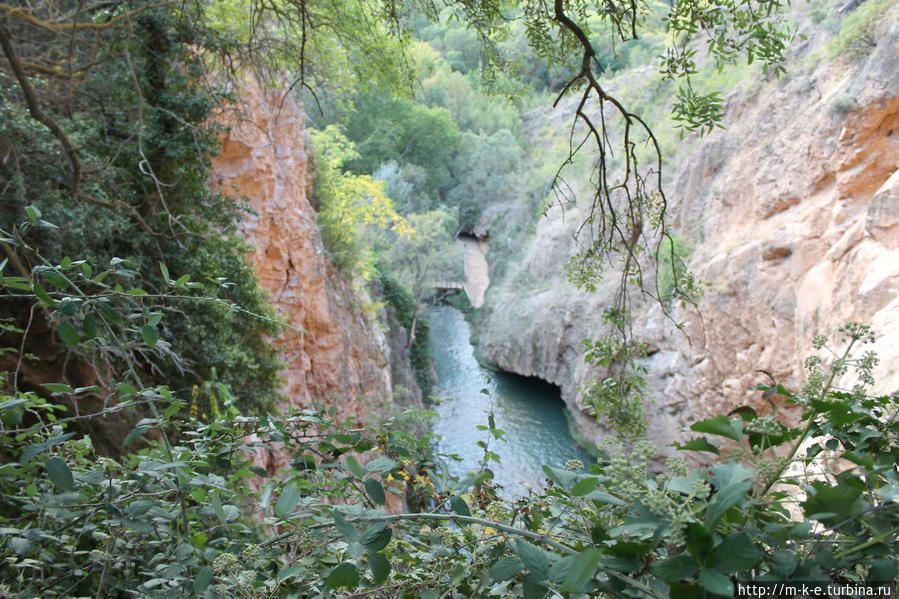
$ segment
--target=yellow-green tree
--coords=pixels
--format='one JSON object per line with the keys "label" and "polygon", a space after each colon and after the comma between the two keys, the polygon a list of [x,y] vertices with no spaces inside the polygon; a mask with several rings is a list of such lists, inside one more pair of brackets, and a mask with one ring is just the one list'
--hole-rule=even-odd
{"label": "yellow-green tree", "polygon": [[355,276],[368,280],[373,273],[375,258],[371,246],[364,241],[363,230],[367,228],[388,229],[401,238],[409,235],[411,231],[406,220],[395,211],[390,198],[386,195],[384,182],[373,179],[370,175],[355,175],[342,169],[344,162],[358,156],[352,143],[344,136],[339,127],[332,125],[321,131],[310,130],[310,138],[315,158],[315,197],[318,204],[318,220],[324,242],[338,266]]}

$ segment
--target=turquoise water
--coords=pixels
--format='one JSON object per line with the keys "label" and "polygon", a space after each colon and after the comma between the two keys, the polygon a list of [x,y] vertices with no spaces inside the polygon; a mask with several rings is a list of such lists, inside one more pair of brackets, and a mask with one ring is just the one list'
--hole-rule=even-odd
{"label": "turquoise water", "polygon": [[[569,433],[559,389],[540,380],[487,371],[479,366],[470,343],[470,326],[459,311],[449,306],[437,306],[430,309],[428,317],[431,327],[431,349],[438,381],[431,394],[440,400],[435,408],[439,415],[433,422],[434,431],[441,437],[434,448],[440,454],[456,454],[462,458],[461,462],[447,461],[450,473],[459,477],[477,470],[485,452],[476,442],[487,441],[489,450],[502,456],[500,464],[490,463],[496,481],[503,486],[505,496],[514,497],[527,494],[527,488],[522,481],[537,489],[542,487],[545,476],[542,470],[543,463],[561,468],[568,459],[577,458],[588,464],[592,461],[590,455],[574,443]],[[478,430],[478,425],[487,426],[491,406],[494,412],[496,427],[504,432],[504,442],[489,437],[487,431]]]}

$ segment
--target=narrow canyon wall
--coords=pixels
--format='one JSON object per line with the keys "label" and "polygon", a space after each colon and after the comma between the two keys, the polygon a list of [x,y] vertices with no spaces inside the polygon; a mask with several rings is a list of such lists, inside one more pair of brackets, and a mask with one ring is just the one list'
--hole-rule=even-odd
{"label": "narrow canyon wall", "polygon": [[[283,91],[264,91],[250,79],[238,93],[242,103],[223,119],[229,128],[223,138],[223,146],[213,165],[213,185],[222,191],[247,197],[255,214],[248,214],[239,227],[252,248],[250,255],[261,284],[271,295],[271,300],[281,318],[294,329],[285,329],[275,341],[286,364],[284,372],[285,411],[320,401],[336,408],[336,417],[369,424],[382,407],[395,402],[420,403],[420,393],[414,383],[408,358],[395,350],[405,346],[391,337],[404,335],[404,331],[391,331],[381,324],[387,317],[365,308],[373,303],[333,266],[324,249],[310,200],[313,167],[306,140],[304,111],[292,96],[283,97]],[[405,388],[400,398],[394,398],[394,389]]]}
{"label": "narrow canyon wall", "polygon": [[[653,350],[646,362],[653,405],[647,405],[651,437],[661,446],[684,437],[684,429],[693,421],[761,400],[751,388],[762,379],[757,370],[765,369],[795,388],[803,379],[802,358],[809,352],[812,335],[833,332],[848,319],[873,323],[880,337],[874,348],[880,355],[877,392],[899,393],[899,99],[899,6],[889,11],[888,27],[867,59],[859,63],[809,66],[815,40],[796,51],[782,80],[743,83],[727,97],[726,127],[697,142],[667,184],[672,224],[692,245],[689,265],[699,278],[710,283],[697,313],[677,313],[687,325],[688,341],[653,303],[637,308],[634,333]],[[502,368],[559,384],[580,433],[595,442],[608,433],[582,410],[580,390],[598,372],[584,362],[579,340],[599,337],[603,329],[600,316],[615,283],[611,275],[593,295],[578,291],[557,273],[574,250],[570,236],[583,214],[575,207],[554,211],[538,224],[536,237],[517,274],[524,284],[490,293],[479,337],[481,355]]]}

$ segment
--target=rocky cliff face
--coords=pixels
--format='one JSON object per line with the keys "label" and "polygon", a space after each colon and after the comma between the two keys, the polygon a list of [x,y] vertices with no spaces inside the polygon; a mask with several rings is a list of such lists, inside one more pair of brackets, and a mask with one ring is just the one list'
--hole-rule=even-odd
{"label": "rocky cliff face", "polygon": [[392,333],[377,322],[385,322],[383,315],[365,313],[372,301],[354,287],[332,264],[325,251],[309,199],[311,192],[311,163],[306,142],[303,110],[291,96],[282,99],[283,92],[264,92],[251,80],[240,94],[244,105],[225,120],[230,128],[224,137],[222,151],[213,163],[213,184],[225,192],[246,196],[255,214],[248,214],[240,227],[252,249],[251,258],[262,286],[269,291],[278,314],[290,327],[275,340],[287,365],[284,372],[285,409],[310,406],[316,400],[336,408],[336,418],[370,422],[380,406],[394,402],[393,391],[401,385],[407,390],[398,401],[421,402],[407,358],[394,349],[405,345],[391,341]]}
{"label": "rocky cliff face", "polygon": [[[661,446],[681,438],[684,427],[696,420],[760,399],[749,389],[760,380],[760,368],[796,386],[804,375],[800,359],[808,352],[813,334],[834,332],[846,320],[871,322],[881,337],[874,349],[880,354],[877,393],[899,393],[899,126],[899,26],[896,6],[889,13],[891,26],[865,61],[854,65],[807,67],[814,43],[797,50],[790,73],[781,80],[742,85],[728,96],[726,126],[698,142],[667,185],[672,222],[693,247],[689,265],[699,278],[710,283],[700,307],[701,321],[695,313],[676,314],[686,322],[691,344],[663,316],[658,306],[644,305],[636,316],[635,335],[650,344],[653,354],[646,360],[654,406],[647,406],[651,435]],[[480,354],[506,370],[539,377],[560,385],[582,435],[597,442],[606,432],[581,410],[579,390],[596,372],[583,362],[579,340],[598,337],[603,327],[599,318],[613,283],[602,283],[595,294],[580,293],[555,274],[573,251],[570,234],[581,221],[576,207],[543,220],[520,270],[534,279],[523,293],[510,287],[490,295],[480,336]]]}

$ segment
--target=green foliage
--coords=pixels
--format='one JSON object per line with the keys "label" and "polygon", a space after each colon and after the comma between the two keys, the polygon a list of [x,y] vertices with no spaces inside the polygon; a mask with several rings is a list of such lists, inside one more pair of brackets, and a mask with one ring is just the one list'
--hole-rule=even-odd
{"label": "green foliage", "polygon": [[593,410],[598,420],[603,421],[625,439],[638,438],[646,434],[647,425],[644,405],[649,399],[645,393],[647,369],[640,360],[646,357],[647,351],[645,344],[630,339],[623,333],[629,316],[607,308],[603,318],[610,326],[610,332],[596,341],[582,340],[585,361],[601,369],[601,373],[582,390],[582,401]]}
{"label": "green foliage", "polygon": [[[514,501],[499,500],[488,464],[497,459],[485,441],[481,469],[460,481],[447,477],[429,455],[429,436],[404,432],[392,422],[377,430],[336,424],[329,413],[308,408],[282,417],[246,418],[233,408],[208,424],[183,416],[183,404],[164,386],[146,387],[127,364],[110,372],[103,387],[77,389],[63,383],[46,383],[51,399],[15,389],[0,396],[0,525],[5,533],[0,548],[5,593],[14,598],[63,596],[228,597],[441,596],[451,592],[470,597],[546,597],[551,593],[587,596],[731,596],[735,580],[886,581],[897,575],[899,405],[895,398],[867,396],[877,358],[870,352],[854,357],[854,347],[874,339],[869,327],[852,323],[840,330],[841,352],[817,336],[814,346],[828,353],[806,360],[810,380],[800,393],[791,392],[776,381],[759,386],[763,401],[779,395],[800,412],[798,427],[780,419],[773,403],[767,415],[748,406],[693,424],[697,437],[682,448],[722,454],[717,436],[730,441],[729,460],[691,472],[682,457],[669,458],[661,475],[647,472],[656,450],[649,441],[625,442],[596,465],[570,460],[563,469],[544,467],[549,487]],[[153,350],[161,343],[144,329],[160,327],[167,315],[135,309],[159,298],[125,284],[111,284],[124,276],[115,269],[96,273],[85,261],[71,261],[37,270],[26,277],[0,272],[4,297],[24,296],[50,312],[51,322],[71,325],[72,347],[86,354],[111,348]],[[154,415],[138,422],[126,441],[129,453],[117,460],[97,456],[89,440],[66,430],[75,419],[99,417],[146,403]],[[68,413],[61,400],[107,391],[115,392],[99,414]],[[283,470],[273,474],[253,465],[252,459],[276,446],[289,458]],[[382,510],[390,496],[404,496],[425,512],[387,513]],[[98,311],[94,325],[86,325],[74,305],[109,307]],[[97,290],[86,295],[65,281],[79,274]],[[849,392],[833,385],[854,369],[859,383]],[[189,280],[171,280],[169,295],[183,297]],[[503,438],[490,419],[483,429],[496,439]],[[19,335],[22,330],[5,323],[1,333]],[[428,418],[428,413],[408,413],[410,419]],[[43,226],[34,210],[30,226]]]}
{"label": "green foliage", "polygon": [[458,207],[458,221],[460,226],[467,230],[472,230],[478,224],[481,214],[486,206],[498,203],[515,194],[511,187],[517,180],[519,175],[521,150],[510,132],[505,129],[489,136],[481,134],[463,133],[461,137],[461,150],[456,159],[455,168],[458,183],[446,194],[447,202],[452,206]]}
{"label": "green foliage", "polygon": [[861,3],[854,11],[843,19],[837,37],[828,43],[827,50],[828,58],[849,61],[859,60],[867,56],[876,45],[877,31],[882,26],[884,14],[894,5],[888,0],[871,0]]}
{"label": "green foliage", "polygon": [[368,175],[355,175],[343,170],[344,163],[358,157],[353,145],[336,126],[332,125],[322,131],[310,130],[310,140],[316,161],[315,194],[318,206],[319,224],[323,240],[336,264],[352,276],[360,276],[367,281],[373,274],[375,259],[370,250],[363,241],[362,234],[364,228],[389,229],[401,237],[411,234],[405,219],[395,212],[390,199],[384,194],[384,184]]}
{"label": "green foliage", "polygon": [[392,160],[417,166],[426,173],[426,192],[440,192],[450,184],[451,178],[449,170],[459,137],[458,127],[447,109],[440,107],[429,107],[407,98],[393,98],[386,94],[361,94],[354,102],[355,110],[346,127],[346,137],[356,145],[357,154],[345,166],[353,172],[359,174],[371,174],[382,163]]}
{"label": "green foliage", "polygon": [[674,300],[676,290],[682,295],[696,300],[698,292],[695,281],[687,266],[690,253],[690,248],[686,241],[675,233],[671,233],[669,237],[665,238],[660,245],[657,261],[657,282],[658,298],[665,303]]}
{"label": "green foliage", "polygon": [[[413,320],[416,314],[416,300],[413,294],[386,268],[378,269],[380,293],[387,302],[399,322],[407,331],[411,331]],[[415,336],[410,347],[410,359],[415,375],[416,381],[423,394],[427,394],[431,386],[432,380],[432,361],[429,344],[430,332],[430,327],[426,319],[419,317],[416,322]]]}
{"label": "green foliage", "polygon": [[[33,77],[32,82],[44,111],[54,118],[77,152],[83,172],[76,188],[71,181],[70,165],[52,131],[32,118],[19,84],[5,69],[0,75],[0,137],[10,146],[12,159],[0,164],[0,178],[4,186],[0,226],[25,245],[38,247],[44,260],[59,265],[69,256],[79,256],[93,266],[127,262],[131,279],[150,293],[162,294],[170,286],[158,267],[163,262],[176,277],[193,272],[192,294],[220,297],[224,304],[203,302],[162,305],[155,308],[183,310],[183,318],[173,319],[153,330],[158,340],[151,353],[134,365],[149,384],[165,384],[181,398],[188,398],[192,387],[213,379],[228,386],[241,408],[255,413],[274,403],[278,393],[278,359],[264,337],[276,334],[276,327],[222,307],[234,301],[260,315],[271,312],[245,258],[247,247],[235,233],[235,225],[245,209],[241,202],[209,192],[206,186],[208,159],[217,149],[216,129],[210,125],[211,110],[222,98],[196,84],[205,68],[198,54],[217,42],[215,33],[200,27],[179,31],[180,13],[171,8],[142,6],[128,28],[86,29],[76,37],[55,29],[32,29],[28,21],[9,23],[22,55],[31,48],[20,39],[30,37],[44,44],[47,54],[70,53],[74,62],[93,65],[65,86],[56,85],[53,78]],[[31,205],[45,220],[65,227],[17,230]],[[0,307],[1,315],[21,316],[24,304],[15,300]],[[37,18],[52,18],[52,3],[35,9]],[[45,346],[49,340],[32,335],[29,342]],[[208,398],[201,398],[201,412],[208,412]],[[74,340],[64,326],[62,341]],[[93,14],[99,19],[111,17],[102,11]]]}

